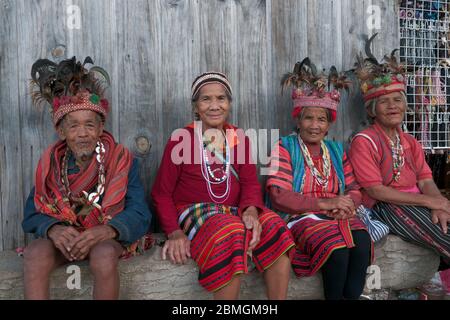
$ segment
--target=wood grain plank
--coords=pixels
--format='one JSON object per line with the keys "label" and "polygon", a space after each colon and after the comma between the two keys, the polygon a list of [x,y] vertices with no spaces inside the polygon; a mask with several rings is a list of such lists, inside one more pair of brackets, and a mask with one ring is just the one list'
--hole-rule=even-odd
{"label": "wood grain plank", "polygon": [[[138,159],[140,176],[149,205],[150,203],[149,194],[158,168],[167,136],[164,133],[164,121],[167,110],[164,109],[163,96],[170,95],[162,81],[163,65],[162,58],[164,54],[175,59],[174,55],[162,50],[162,41],[171,38],[168,34],[162,34],[161,23],[162,19],[159,13],[163,4],[159,1],[129,1],[117,8],[116,13],[118,34],[117,32],[117,75],[119,79],[116,89],[119,93],[118,104],[120,139],[126,146],[130,148]],[[140,139],[147,143],[150,148],[149,150],[138,150],[136,143]],[[126,30],[133,30],[133,32],[126,32]],[[178,110],[171,110],[176,114]]]}
{"label": "wood grain plank", "polygon": [[8,0],[2,0],[0,3],[0,21],[3,21],[0,25],[0,66],[0,107],[0,146],[3,146],[1,162],[2,161],[0,176],[2,189],[0,195],[1,199],[0,228],[0,250],[4,250],[16,247],[23,244],[23,233],[20,233],[21,226],[19,218],[23,209],[21,149],[20,111],[19,104],[18,75],[20,71],[19,62],[17,59],[17,45],[18,37],[17,30],[18,16],[16,2]]}
{"label": "wood grain plank", "polygon": [[[57,61],[64,59],[67,46],[65,26],[66,3],[59,1],[36,1],[20,0],[16,2],[20,19],[18,19],[17,36],[23,40],[18,42],[18,50],[17,61],[19,66],[18,77],[19,102],[21,114],[20,122],[21,132],[21,145],[23,193],[22,206],[34,184],[35,178],[35,169],[40,156],[49,145],[58,139],[48,111],[48,106],[37,108],[33,106],[29,92],[29,83],[32,64],[39,58],[46,58]],[[16,216],[17,221],[21,222],[23,218],[23,209]],[[29,235],[24,237],[27,244],[33,237]],[[23,231],[19,230],[22,238]],[[61,17],[61,19],[54,19],[54,17]],[[50,23],[41,23],[46,20]]]}
{"label": "wood grain plank", "polygon": [[[184,126],[192,120],[190,97],[191,82],[201,71],[216,70],[225,72],[229,77],[235,93],[231,122],[245,129],[254,128],[280,129],[280,136],[289,133],[295,125],[290,116],[292,105],[289,91],[281,95],[280,80],[282,75],[291,70],[296,62],[309,55],[319,67],[329,67],[334,64],[339,70],[352,68],[356,54],[364,47],[360,34],[380,33],[374,44],[374,53],[380,58],[388,51],[399,45],[396,2],[376,0],[171,0],[69,0],[0,0],[0,19],[7,22],[0,27],[1,46],[0,51],[0,78],[9,80],[0,82],[0,191],[0,250],[14,248],[25,240],[20,224],[23,214],[23,202],[34,182],[34,170],[40,156],[47,146],[57,139],[46,109],[40,110],[32,107],[27,87],[32,63],[39,58],[63,59],[75,55],[81,59],[90,54],[96,64],[105,68],[111,74],[112,86],[108,93],[112,108],[107,127],[119,141],[131,149],[139,159],[141,180],[148,195],[161,159],[163,149],[173,130]],[[362,109],[362,100],[357,88],[350,96],[343,95],[338,119],[328,136],[344,141],[364,125],[365,113]],[[368,5],[379,5],[382,12],[381,30],[367,30]],[[71,3],[81,9],[81,29],[67,29],[67,7]],[[135,140],[142,136],[152,145],[149,153],[140,153]]]}
{"label": "wood grain plank", "polygon": [[[353,68],[357,56],[360,52],[364,52],[364,47],[363,34],[369,34],[366,23],[368,16],[367,9],[371,2],[370,0],[341,0],[341,30],[343,37],[342,44],[342,70],[348,70]],[[366,119],[366,115],[361,94],[359,88],[359,83],[356,78],[352,77],[353,85],[349,92],[342,95],[339,116],[341,139],[348,146],[349,140],[355,133],[359,131],[367,125]]]}
{"label": "wood grain plank", "polygon": [[293,107],[291,97],[291,91],[287,90],[282,95],[280,83],[283,74],[287,72],[291,72],[296,62],[300,61],[308,55],[308,39],[310,35],[307,31],[308,29],[308,12],[306,0],[286,0],[284,1],[271,1],[270,9],[271,13],[270,22],[271,28],[270,32],[271,40],[269,44],[270,66],[269,66],[271,75],[269,80],[271,85],[270,87],[269,104],[271,108],[270,114],[273,120],[270,128],[275,128],[280,129],[280,136],[289,134],[295,126],[295,124],[290,115]]}

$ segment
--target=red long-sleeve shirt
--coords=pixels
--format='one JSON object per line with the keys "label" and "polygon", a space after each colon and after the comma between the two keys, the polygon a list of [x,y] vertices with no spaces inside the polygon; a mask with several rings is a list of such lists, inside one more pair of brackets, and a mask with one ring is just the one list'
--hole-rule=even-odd
{"label": "red long-sleeve shirt", "polygon": [[[307,212],[320,212],[319,203],[319,197],[309,192],[301,193],[276,187],[269,187],[267,191],[268,192],[274,209],[283,212],[290,214],[297,214]],[[351,164],[345,152],[343,153],[343,165],[345,176],[345,181],[346,189],[345,194],[349,195],[357,208],[360,205],[362,196],[361,197],[360,187],[356,181],[353,172]],[[311,157],[316,167],[322,168],[322,158],[320,154],[320,145],[311,145],[307,144],[308,148],[312,153],[317,155]],[[273,153],[279,152],[285,155],[284,157],[290,159],[289,153],[283,146],[279,145],[280,150],[274,150]],[[292,170],[290,162],[284,166],[288,168],[287,172],[291,174]],[[337,196],[328,193],[326,198]],[[333,173],[336,178],[336,174],[333,170]]]}
{"label": "red long-sleeve shirt", "polygon": [[[190,134],[190,161],[183,161],[179,165],[172,156],[178,155],[184,158],[189,159],[180,148],[179,141],[173,141],[169,140],[166,146],[154,184],[152,188],[151,194],[162,229],[168,235],[177,230],[179,231],[177,206],[181,206],[204,202],[215,202],[209,196],[206,182],[202,175],[200,163],[194,164],[194,152],[200,153],[200,150],[195,150],[194,145],[194,130],[189,127],[185,128]],[[235,156],[231,159],[231,163],[239,177],[239,182],[234,175],[230,173],[231,184],[228,199],[222,204],[238,207],[240,213],[250,206],[254,206],[263,211],[264,206],[262,198],[261,188],[257,178],[257,166],[250,161],[250,144],[249,140],[246,136],[244,141],[240,142],[245,144],[245,148],[235,145],[230,149]],[[218,185],[212,185],[213,192],[217,195],[222,195],[226,189],[226,182]],[[245,161],[238,161],[238,156],[241,151],[245,150]],[[210,166],[213,171],[223,165],[217,163]],[[197,158],[201,157],[201,154],[196,154]]]}
{"label": "red long-sleeve shirt", "polygon": [[[392,166],[393,167],[392,153],[388,137],[381,127],[376,123],[361,132],[370,138],[358,135],[352,141],[349,155],[354,171],[355,177],[362,188],[367,188],[380,185],[385,185],[403,192],[420,192],[417,186],[418,181],[433,178],[431,169],[426,162],[423,150],[419,142],[412,136],[398,129],[399,134],[404,153],[405,162],[402,168],[399,180],[393,180]],[[363,191],[363,204],[367,207],[371,208],[377,201],[370,197],[364,189]]]}

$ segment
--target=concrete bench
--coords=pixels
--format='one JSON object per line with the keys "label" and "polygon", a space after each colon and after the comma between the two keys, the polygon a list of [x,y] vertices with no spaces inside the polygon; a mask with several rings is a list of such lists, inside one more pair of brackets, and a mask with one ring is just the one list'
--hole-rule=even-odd
{"label": "concrete bench", "polygon": [[[211,295],[206,292],[198,283],[197,278],[198,274],[196,264],[191,260],[186,265],[173,265],[167,261],[162,261],[160,257],[161,246],[153,246],[145,255],[121,261],[119,266],[121,281],[121,299],[183,299],[198,300],[211,299]],[[375,246],[375,265],[379,267],[381,279],[381,289],[389,288],[395,290],[414,287],[422,284],[430,279],[437,270],[439,263],[439,256],[431,251],[408,243],[395,236],[390,235]],[[0,299],[23,299],[23,283],[22,258],[13,251],[0,252]],[[67,289],[67,280],[71,274],[66,273],[68,266],[61,267],[51,275],[51,298],[56,299],[91,299],[92,287],[92,279],[87,262],[75,263],[81,268],[81,289]],[[292,272],[288,295],[289,299],[323,299],[321,272],[316,276],[298,279]],[[253,270],[243,277],[240,299],[266,299],[262,275],[257,270]],[[367,283],[371,282],[370,278],[376,274],[369,274]]]}

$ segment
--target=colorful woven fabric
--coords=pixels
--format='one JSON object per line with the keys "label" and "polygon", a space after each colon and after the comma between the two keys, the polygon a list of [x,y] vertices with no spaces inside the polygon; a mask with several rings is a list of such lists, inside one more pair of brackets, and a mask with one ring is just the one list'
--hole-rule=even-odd
{"label": "colorful woven fabric", "polygon": [[100,114],[105,119],[109,111],[109,103],[104,97],[105,91],[110,85],[110,80],[108,72],[98,65],[87,69],[87,65],[94,63],[91,57],[87,56],[83,62],[78,61],[74,55],[72,58],[63,60],[58,63],[45,59],[39,59],[33,63],[31,71],[30,92],[33,104],[38,107],[42,107],[47,102],[50,106],[49,110],[56,129],[61,119],[66,115],[71,112],[82,110],[89,110]]}
{"label": "colorful woven fabric", "polygon": [[[125,197],[127,189],[128,175],[132,162],[132,155],[123,145],[117,144],[111,134],[105,131],[101,138],[106,150],[105,159],[106,178],[105,185],[105,192],[101,202],[102,210],[92,207],[90,212],[86,215],[77,215],[72,208],[73,204],[80,205],[80,203],[73,203],[64,190],[61,180],[61,161],[68,147],[65,141],[59,141],[46,150],[40,160],[36,172],[36,190],[34,198],[36,209],[61,221],[75,226],[82,230],[98,225],[105,224],[113,217],[124,209]],[[73,196],[77,198],[83,198],[82,190],[88,192],[94,188],[98,181],[98,163],[93,159],[85,171],[70,175],[68,177]]]}
{"label": "colorful woven fabric", "polygon": [[[395,92],[405,92],[406,90],[405,78],[401,75],[388,75],[382,78],[376,87],[373,83],[369,84],[364,83],[361,87],[365,104],[366,107],[370,106],[371,101],[381,96]],[[384,83],[384,79],[386,79]]]}
{"label": "colorful woven fabric", "polygon": [[[304,163],[305,163],[304,157],[300,147],[297,135],[289,135],[281,138],[282,144],[291,156],[292,165],[294,169],[293,173],[294,181],[293,189],[297,192],[302,192],[305,187],[305,167]],[[339,180],[338,183],[338,188],[337,192],[343,193],[345,188],[344,179],[344,174],[342,162],[343,156],[343,147],[340,143],[328,140],[324,140],[325,145],[329,151],[330,156],[332,161],[331,162]]]}
{"label": "colorful woven fabric", "polygon": [[[297,277],[312,276],[322,267],[334,250],[342,248],[351,248],[355,246],[352,237],[351,230],[366,230],[366,226],[358,218],[354,218],[342,220],[335,220],[319,213],[318,215],[305,215],[290,229],[294,237],[296,243],[296,247],[292,264],[294,272]],[[318,219],[312,216],[318,217]]]}
{"label": "colorful woven fabric", "polygon": [[220,72],[214,71],[210,71],[201,74],[193,81],[191,89],[191,95],[193,100],[202,87],[208,84],[215,83],[221,84],[231,96],[232,94],[232,89],[230,84],[226,75]]}
{"label": "colorful woven fabric", "polygon": [[431,219],[431,214],[430,210],[424,207],[402,205],[398,205],[382,202],[378,202],[373,209],[374,214],[389,227],[390,231],[404,240],[436,251],[439,255],[450,258],[450,233],[444,234],[439,224],[434,224]]}
{"label": "colorful woven fabric", "polygon": [[83,110],[89,110],[97,113],[101,115],[105,120],[109,109],[109,102],[105,99],[100,99],[100,97],[87,91],[83,91],[78,93],[74,96],[55,97],[53,103],[53,120],[55,127],[63,117],[69,113],[76,111]]}
{"label": "colorful woven fabric", "polygon": [[374,217],[373,210],[360,205],[357,209],[357,215],[366,226],[369,234],[370,234],[371,238],[374,243],[379,241],[383,238],[389,234],[389,227],[385,224]]}
{"label": "colorful woven fabric", "polygon": [[307,56],[302,61],[295,64],[293,71],[283,74],[281,82],[282,90],[288,87],[293,87],[292,94],[292,99],[294,103],[294,107],[291,114],[295,120],[301,112],[302,108],[309,107],[320,107],[329,110],[331,115],[331,122],[336,121],[337,110],[340,100],[340,89],[349,89],[351,82],[344,73],[338,73],[336,67],[332,66],[327,75],[324,70],[318,73],[317,68]]}
{"label": "colorful woven fabric", "polygon": [[182,211],[178,219],[178,223],[186,235],[188,236],[189,240],[192,240],[195,236],[197,232],[206,220],[207,219],[212,216],[218,214],[238,215],[238,208],[236,207],[226,206],[214,203],[198,203],[188,207]]}
{"label": "colorful woven fabric", "polygon": [[[192,149],[183,151],[188,152],[189,156],[183,156],[184,160],[178,164],[174,162],[173,153],[178,154],[180,142],[169,140],[165,148],[158,172],[152,189],[151,196],[158,215],[158,220],[162,229],[167,235],[179,229],[178,219],[179,213],[176,207],[189,206],[195,203],[208,202],[213,202],[210,197],[206,182],[202,174],[201,166],[196,163],[195,135],[192,123],[181,131],[189,134],[188,139],[183,138],[183,144],[187,141]],[[251,158],[251,147],[249,138],[245,136],[244,131],[240,129],[232,130],[233,126],[224,124],[232,155],[230,164],[236,174],[230,174],[231,181],[229,198],[222,204],[229,206],[236,207],[241,211],[250,206],[254,206],[263,210],[264,206],[261,194],[261,187],[257,178],[257,169]],[[213,185],[212,191],[217,194],[223,194],[226,190],[226,183]],[[212,170],[223,167],[222,162],[212,163]]]}
{"label": "colorful woven fabric", "polygon": [[[395,174],[393,168],[392,150],[387,136],[379,125],[375,123],[356,135],[352,141],[349,153],[349,157],[351,161],[355,176],[359,184],[362,188],[366,188],[379,185],[383,185],[391,187],[400,191],[409,192],[415,189],[416,194],[421,192],[416,186],[418,181],[424,179],[432,179],[432,173],[430,167],[426,162],[423,150],[419,142],[412,136],[403,132],[399,127],[397,130],[404,153],[404,165],[401,170],[401,174],[398,180],[394,180]],[[375,200],[373,199],[363,190],[363,205],[370,208],[375,204]]]}
{"label": "colorful woven fabric", "polygon": [[371,44],[377,34],[376,32],[370,39],[366,39],[365,49],[367,57],[365,59],[361,54],[357,56],[354,71],[360,83],[360,87],[366,107],[370,106],[373,100],[381,96],[395,92],[406,92],[406,85],[405,68],[397,59],[395,55],[397,50],[393,50],[390,55],[386,55],[383,57],[384,63],[378,62],[378,61],[371,51]]}
{"label": "colorful woven fabric", "polygon": [[[184,231],[193,235],[191,243],[191,255],[199,267],[199,283],[210,292],[214,292],[227,285],[235,275],[248,272],[248,246],[252,236],[252,231],[246,229],[240,217],[237,216],[237,208],[211,203],[199,203],[191,206],[179,208],[179,220]],[[262,272],[269,267],[282,255],[295,245],[291,234],[280,217],[272,211],[267,210],[258,216],[262,227],[261,240],[251,254],[252,259],[257,269]]]}
{"label": "colorful woven fabric", "polygon": [[135,256],[142,255],[145,251],[149,249],[155,244],[155,240],[152,235],[153,234],[149,233],[145,235],[140,239],[129,246],[125,248],[120,258],[125,260]]}
{"label": "colorful woven fabric", "polygon": [[[277,149],[272,154],[270,175],[267,182],[267,188],[276,187],[297,192],[314,198],[332,198],[344,193],[344,188],[348,191],[357,191],[359,187],[355,179],[351,165],[342,149],[342,145],[331,141],[325,141],[332,160],[332,169],[329,183],[325,186],[318,184],[310,170],[305,164],[298,141],[295,135],[281,138]],[[312,212],[293,214],[289,214],[277,211],[286,222],[294,237],[296,247],[292,263],[295,274],[299,277],[314,275],[327,260],[333,251],[340,248],[350,248],[354,247],[351,230],[368,230],[363,222],[356,216],[345,220],[335,220],[327,216],[322,212]],[[322,157],[317,157],[314,162],[315,167],[322,171]],[[266,205],[270,206],[270,201],[266,200]]]}
{"label": "colorful woven fabric", "polygon": [[[315,197],[331,198],[341,193],[343,193],[346,187],[352,189],[356,186],[356,181],[353,175],[352,168],[343,150],[342,145],[336,142],[326,140],[324,141],[330,153],[332,165],[332,173],[327,189],[317,184],[309,169],[305,164],[298,140],[296,135],[289,135],[281,139],[272,153],[269,176],[266,184],[267,188],[274,186],[286,190],[290,190]],[[288,221],[294,217],[285,213],[277,211],[284,220]],[[266,198],[266,205],[271,209],[270,199]],[[321,166],[321,160],[316,164]]]}

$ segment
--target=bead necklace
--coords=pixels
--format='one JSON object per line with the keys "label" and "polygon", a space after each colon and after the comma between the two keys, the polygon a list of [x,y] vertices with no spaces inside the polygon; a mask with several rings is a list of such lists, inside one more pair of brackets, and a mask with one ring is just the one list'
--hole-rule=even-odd
{"label": "bead necklace", "polygon": [[323,165],[323,174],[316,168],[313,161],[309,151],[307,147],[299,135],[298,134],[298,139],[305,161],[311,172],[314,178],[318,184],[326,188],[328,184],[330,178],[331,168],[331,161],[329,152],[324,142],[321,140],[321,146]]}
{"label": "bead necklace", "polygon": [[105,174],[105,169],[104,165],[105,157],[105,150],[104,146],[102,142],[97,142],[97,146],[95,149],[96,153],[95,158],[99,165],[98,172],[98,179],[97,186],[95,191],[89,194],[85,190],[82,191],[84,198],[78,198],[73,195],[70,188],[70,184],[68,178],[68,149],[67,149],[63,158],[61,172],[61,179],[66,193],[74,202],[85,203],[92,205],[100,210],[102,209],[98,202],[101,196],[104,192],[104,186],[106,181]]}
{"label": "bead necklace", "polygon": [[400,177],[402,167],[403,167],[405,161],[404,156],[404,152],[400,139],[398,132],[396,132],[395,142],[390,139],[389,137],[389,141],[392,153],[393,163],[393,180],[398,181]]}
{"label": "bead necklace", "polygon": [[[201,169],[202,175],[205,180],[207,187],[208,192],[210,199],[217,203],[224,203],[228,198],[230,191],[231,187],[230,170],[230,151],[228,141],[225,135],[225,160],[223,164],[223,170],[222,168],[223,175],[219,178],[213,173],[219,169],[211,170],[210,161],[208,155],[207,148],[207,144],[203,141],[202,137],[202,133],[198,129],[197,136],[200,141],[199,146],[199,150],[201,154],[200,161],[201,159]],[[212,185],[218,185],[226,182],[226,190],[222,195],[218,195],[214,193],[212,189]]]}
{"label": "bead necklace", "polygon": [[208,172],[210,177],[217,183],[221,183],[226,180],[230,169],[230,165],[228,157],[228,153],[226,152],[227,159],[223,165],[222,173],[223,173],[222,177],[218,178],[214,175],[215,170],[216,171],[220,169],[211,170],[211,168],[207,150],[207,145],[205,141],[203,144],[203,163],[205,163]]}

